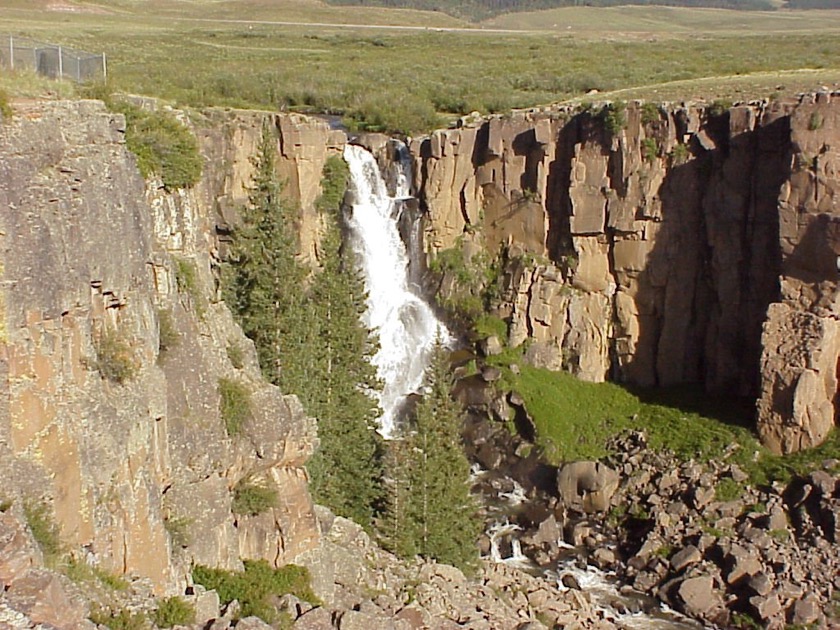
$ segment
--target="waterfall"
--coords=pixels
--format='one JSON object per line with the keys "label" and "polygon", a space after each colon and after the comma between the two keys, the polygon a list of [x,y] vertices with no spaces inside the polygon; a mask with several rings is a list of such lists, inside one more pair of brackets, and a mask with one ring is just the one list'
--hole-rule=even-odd
{"label": "waterfall", "polygon": [[344,157],[350,168],[352,191],[352,212],[348,219],[351,245],[362,268],[368,295],[364,323],[378,335],[380,348],[372,361],[385,386],[378,395],[383,413],[379,420],[380,432],[386,437],[393,436],[400,407],[408,395],[419,391],[434,342],[439,335],[446,342],[450,337],[445,327],[436,317],[428,304],[410,286],[408,276],[408,255],[397,226],[403,200],[410,194],[410,162],[401,159],[394,198],[390,196],[375,159],[365,148],[349,144],[345,146]]}

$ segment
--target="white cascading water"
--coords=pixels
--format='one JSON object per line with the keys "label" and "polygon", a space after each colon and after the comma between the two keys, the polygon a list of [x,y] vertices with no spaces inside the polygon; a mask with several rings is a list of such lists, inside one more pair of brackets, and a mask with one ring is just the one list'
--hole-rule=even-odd
{"label": "white cascading water", "polygon": [[408,395],[419,391],[435,340],[440,336],[445,343],[451,336],[425,301],[411,290],[408,278],[408,256],[398,229],[401,200],[410,197],[410,175],[404,171],[411,166],[403,162],[395,196],[390,196],[374,157],[363,147],[347,144],[343,155],[349,166],[353,191],[352,212],[348,221],[352,245],[363,270],[368,295],[365,322],[379,337],[380,349],[372,360],[385,386],[378,395],[383,414],[379,419],[380,432],[386,439],[393,436],[400,406]]}

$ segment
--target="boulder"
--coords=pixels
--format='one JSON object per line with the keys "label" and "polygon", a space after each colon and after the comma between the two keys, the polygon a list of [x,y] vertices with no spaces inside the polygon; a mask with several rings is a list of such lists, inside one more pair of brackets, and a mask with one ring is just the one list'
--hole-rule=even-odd
{"label": "boulder", "polygon": [[83,622],[87,616],[86,607],[70,597],[61,578],[52,572],[41,569],[32,569],[14,581],[5,594],[6,600],[17,610],[25,614],[34,622],[48,624],[61,628],[74,626]]}
{"label": "boulder", "polygon": [[693,545],[689,545],[673,555],[670,561],[672,567],[674,571],[681,571],[685,568],[702,560],[702,554],[698,548]]}
{"label": "boulder", "polygon": [[722,604],[720,596],[714,589],[713,577],[706,575],[690,578],[682,582],[678,588],[678,594],[683,603],[686,614],[696,617],[704,617]]}
{"label": "boulder", "polygon": [[557,482],[558,490],[563,502],[569,507],[588,513],[604,511],[609,508],[611,498],[617,489],[619,482],[619,476],[614,470],[599,462],[582,461],[565,465],[559,470]]}
{"label": "boulder", "polygon": [[812,593],[810,593],[795,602],[792,623],[796,626],[805,626],[816,623],[820,619],[821,613],[818,598]]}
{"label": "boulder", "polygon": [[333,630],[334,627],[332,621],[333,616],[330,611],[324,608],[315,608],[298,618],[293,625],[293,630]]}

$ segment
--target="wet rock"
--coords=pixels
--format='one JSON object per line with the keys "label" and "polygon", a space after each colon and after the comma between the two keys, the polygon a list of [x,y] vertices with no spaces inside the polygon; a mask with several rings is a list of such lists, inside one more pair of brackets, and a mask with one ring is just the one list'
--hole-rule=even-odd
{"label": "wet rock", "polygon": [[564,573],[561,578],[561,583],[567,588],[577,590],[581,590],[581,586],[576,577],[569,573]]}
{"label": "wet rock", "polygon": [[595,550],[592,557],[596,565],[603,570],[606,569],[612,568],[616,561],[616,557],[615,552],[609,549],[601,547]]}

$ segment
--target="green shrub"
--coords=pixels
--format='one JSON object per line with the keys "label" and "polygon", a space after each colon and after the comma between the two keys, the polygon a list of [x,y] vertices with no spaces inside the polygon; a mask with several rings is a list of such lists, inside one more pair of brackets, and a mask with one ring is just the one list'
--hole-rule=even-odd
{"label": "green shrub", "polygon": [[244,366],[244,350],[237,344],[231,341],[226,348],[226,353],[233,367],[237,369],[242,369]]}
{"label": "green shrub", "polygon": [[710,117],[719,117],[727,113],[732,106],[732,102],[727,100],[720,99],[714,101],[709,107],[707,111]]}
{"label": "green shrub", "polygon": [[732,501],[740,497],[744,491],[744,487],[733,479],[727,478],[719,481],[715,488],[715,497],[717,501],[726,502]]}
{"label": "green shrub", "polygon": [[193,519],[185,517],[174,517],[170,516],[164,520],[164,527],[170,539],[171,546],[174,548],[184,548],[190,545],[192,541],[190,529],[194,522]]}
{"label": "green shrub", "polygon": [[232,503],[232,512],[236,514],[255,516],[263,513],[277,506],[277,491],[272,488],[267,488],[247,482],[241,482],[234,488],[234,495]]}
{"label": "green shrub", "polygon": [[821,129],[823,125],[824,121],[823,116],[818,112],[813,112],[809,119],[808,126],[808,130],[815,131]]}
{"label": "green shrub", "polygon": [[113,96],[114,88],[110,81],[97,80],[84,83],[77,86],[77,93],[81,98],[99,100],[103,101],[108,108],[112,109],[114,105],[113,100]]}
{"label": "green shrub", "polygon": [[616,136],[623,130],[626,125],[626,119],[625,112],[626,104],[621,101],[615,101],[604,106],[600,112],[600,116],[604,123],[605,128],[611,136]]}
{"label": "green shrub", "polygon": [[343,200],[350,174],[348,164],[339,156],[335,155],[328,158],[324,166],[321,181],[321,186],[322,192],[315,204],[320,212],[330,211],[335,211],[340,207]]}
{"label": "green shrub", "polygon": [[4,89],[0,89],[0,122],[4,122],[11,119],[13,115],[13,111],[10,104],[10,100],[8,94]]}
{"label": "green shrub", "polygon": [[672,166],[678,166],[683,164],[688,161],[690,153],[686,144],[677,144],[673,149],[670,155]]}
{"label": "green shrub", "polygon": [[643,138],[641,145],[642,155],[645,160],[652,163],[657,157],[659,152],[659,146],[656,138]]}
{"label": "green shrub", "polygon": [[159,335],[159,355],[177,346],[179,341],[179,337],[171,312],[165,309],[158,309]]}
{"label": "green shrub", "polygon": [[170,628],[177,625],[188,625],[196,622],[196,615],[194,607],[180,597],[175,596],[160,600],[159,604],[152,617],[153,622],[160,628]]}
{"label": "green shrub", "polygon": [[321,603],[311,590],[309,573],[306,568],[295,565],[289,565],[276,569],[263,560],[257,561],[245,560],[243,572],[234,572],[198,565],[193,568],[192,575],[194,582],[208,589],[216,590],[224,606],[235,599],[242,605],[241,617],[255,615],[270,624],[278,619],[277,611],[270,605],[270,599],[289,593],[301,599],[316,605]]}
{"label": "green shrub", "polygon": [[503,343],[507,338],[508,330],[508,326],[506,321],[498,317],[483,312],[476,320],[473,328],[478,338],[487,338],[494,335],[500,339]]}
{"label": "green shrub", "polygon": [[136,155],[138,168],[145,179],[153,175],[160,176],[164,186],[168,190],[191,187],[200,179],[203,163],[196,139],[189,129],[179,122],[172,114],[164,112],[150,112],[129,103],[120,103],[113,106],[115,110],[126,115],[126,144],[128,149]]}
{"label": "green shrub", "polygon": [[147,630],[149,626],[147,617],[142,613],[139,612],[133,613],[126,609],[113,606],[102,606],[94,603],[91,608],[89,619],[95,624],[104,626],[112,630]]}
{"label": "green shrub", "polygon": [[123,591],[128,589],[128,582],[121,577],[113,574],[98,567],[89,565],[75,558],[68,558],[61,568],[61,570],[68,578],[77,583],[85,583],[98,582],[114,591]]}
{"label": "green shrub", "polygon": [[188,296],[197,316],[202,317],[206,307],[204,296],[202,293],[198,275],[198,271],[195,262],[186,258],[174,257],[176,283],[178,291],[183,294]]}
{"label": "green shrub", "polygon": [[134,377],[138,367],[134,352],[128,340],[116,331],[106,329],[102,333],[96,348],[97,356],[95,367],[105,379],[122,384]]}
{"label": "green shrub", "polygon": [[46,503],[29,500],[23,503],[24,516],[34,538],[41,550],[48,565],[54,565],[61,555],[63,548],[60,538],[60,532],[49,507]]}
{"label": "green shrub", "polygon": [[655,103],[647,102],[642,105],[641,112],[641,119],[643,124],[648,125],[658,122],[660,119],[660,112],[659,108]]}
{"label": "green shrub", "polygon": [[250,394],[246,386],[230,379],[223,378],[218,381],[220,396],[220,411],[228,436],[232,437],[240,434],[244,425],[250,416]]}

